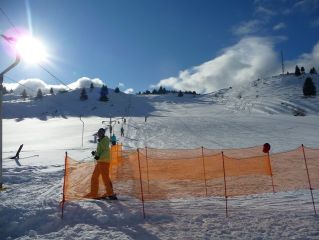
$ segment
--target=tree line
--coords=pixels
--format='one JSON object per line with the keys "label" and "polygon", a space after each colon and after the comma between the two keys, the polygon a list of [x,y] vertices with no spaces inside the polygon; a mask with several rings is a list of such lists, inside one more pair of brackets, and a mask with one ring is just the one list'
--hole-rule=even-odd
{"label": "tree line", "polygon": [[137,95],[156,95],[173,94],[177,94],[177,96],[181,97],[185,94],[190,94],[194,96],[197,95],[196,91],[184,91],[178,90],[180,91],[174,90],[168,90],[164,87],[161,86],[157,89],[153,89],[152,91],[148,90],[147,90],[143,92],[138,92]]}

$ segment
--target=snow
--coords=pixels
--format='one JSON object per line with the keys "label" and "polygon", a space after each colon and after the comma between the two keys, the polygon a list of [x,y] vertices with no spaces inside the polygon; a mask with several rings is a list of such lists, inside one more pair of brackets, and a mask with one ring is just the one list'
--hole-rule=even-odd
{"label": "snow", "polygon": [[[310,147],[319,148],[319,107],[318,98],[302,98],[302,86],[303,80],[292,76],[277,77],[261,79],[246,85],[238,86],[203,95],[186,95],[140,96],[114,93],[111,89],[109,96],[110,101],[106,103],[98,101],[99,89],[87,90],[89,100],[79,101],[80,89],[67,93],[44,96],[42,100],[22,99],[12,95],[4,95],[3,146],[3,180],[6,190],[0,192],[0,239],[195,239],[319,239],[319,216],[314,214],[309,190],[274,193],[228,198],[229,216],[225,215],[225,198],[208,197],[164,200],[145,203],[146,219],[143,218],[141,202],[128,196],[118,196],[124,200],[118,202],[102,201],[74,201],[65,203],[64,219],[61,219],[61,210],[59,204],[62,199],[62,187],[65,151],[74,159],[91,162],[90,153],[96,146],[93,135],[97,129],[103,126],[102,121],[109,121],[109,117],[117,118],[118,122],[114,126],[116,135],[120,136],[121,117],[128,119],[124,127],[126,137],[119,137],[126,149],[134,149],[145,146],[157,148],[195,148],[203,146],[209,148],[237,148],[255,146],[269,142],[274,153],[293,149],[303,144]],[[18,160],[9,159],[17,151],[20,144],[25,144]],[[318,212],[319,204],[319,190],[314,190],[314,196]],[[305,116],[293,116],[296,109],[305,112]],[[84,124],[83,147],[82,144],[82,124],[80,114]],[[313,76],[315,83],[318,89],[318,76]]]}

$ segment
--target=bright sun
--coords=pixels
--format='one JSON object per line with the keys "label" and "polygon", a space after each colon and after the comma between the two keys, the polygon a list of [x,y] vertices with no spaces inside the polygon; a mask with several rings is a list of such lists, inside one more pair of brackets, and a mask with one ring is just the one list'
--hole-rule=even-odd
{"label": "bright sun", "polygon": [[15,47],[21,58],[25,60],[28,63],[37,63],[45,61],[47,57],[47,53],[45,47],[42,43],[42,42],[37,39],[36,39],[31,36],[21,36],[17,41],[15,45]]}

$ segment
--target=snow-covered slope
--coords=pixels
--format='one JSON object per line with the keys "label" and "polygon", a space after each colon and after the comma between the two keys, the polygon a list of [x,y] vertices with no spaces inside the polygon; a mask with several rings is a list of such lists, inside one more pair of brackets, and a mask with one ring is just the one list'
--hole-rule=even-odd
{"label": "snow-covered slope", "polygon": [[232,111],[244,111],[248,113],[257,112],[273,114],[286,114],[298,116],[299,115],[311,115],[319,113],[319,102],[317,98],[307,97],[309,98],[304,97],[302,91],[304,82],[307,77],[311,77],[315,85],[319,88],[319,78],[317,74],[312,75],[307,74],[297,77],[294,75],[282,75],[263,79],[259,79],[241,86],[235,86],[227,89],[223,89],[214,93],[208,94],[206,96],[216,103],[220,104],[224,104],[226,108]]}
{"label": "snow-covered slope", "polygon": [[[223,198],[203,197],[150,202],[146,203],[146,219],[142,218],[140,201],[126,196],[118,196],[129,201],[112,202],[96,201],[75,201],[66,203],[63,221],[61,217],[60,206],[65,152],[75,159],[83,161],[93,161],[90,152],[97,146],[92,135],[110,116],[119,118],[125,116],[127,122],[120,121],[114,124],[115,135],[119,136],[121,125],[125,130],[125,137],[119,137],[119,141],[128,149],[147,146],[157,148],[196,148],[202,146],[209,148],[236,148],[254,146],[269,142],[273,152],[289,150],[304,144],[319,149],[319,134],[318,97],[305,100],[302,96],[303,81],[292,76],[261,79],[244,87],[236,86],[210,94],[179,97],[174,95],[142,96],[118,94],[111,91],[109,95],[110,101],[106,103],[98,101],[99,89],[88,92],[88,101],[79,101],[80,90],[45,97],[37,101],[22,100],[14,96],[6,95],[4,99],[3,146],[3,180],[6,190],[0,192],[0,239],[143,239],[147,240],[158,239],[319,239],[319,216],[314,214],[309,190],[305,190],[229,198],[229,217],[225,217],[225,202]],[[295,117],[289,106],[303,109],[307,114],[303,117]],[[19,160],[10,159],[22,142],[24,146]],[[315,189],[314,197],[318,209],[319,192]],[[81,114],[84,125],[83,140],[82,142],[82,123],[79,118]],[[315,83],[318,89],[318,78]],[[242,97],[238,98],[240,92]]]}
{"label": "snow-covered slope", "polygon": [[[93,91],[87,90],[88,97],[88,101],[80,101],[80,89],[54,95],[45,95],[42,100],[23,99],[19,96],[4,95],[4,117],[9,119],[13,118],[20,119],[36,117],[44,120],[53,117],[80,116],[97,116],[101,117],[120,116],[135,116],[164,115],[174,114],[174,111],[182,105],[185,109],[185,114],[197,115],[197,108],[202,113],[204,112],[200,109],[209,105],[215,105],[213,115],[216,109],[228,112],[263,113],[273,114],[304,115],[317,115],[319,112],[319,101],[315,98],[304,98],[302,91],[304,81],[306,77],[311,77],[319,90],[319,76],[306,74],[299,77],[292,75],[285,75],[256,80],[246,84],[232,87],[208,94],[194,96],[186,94],[182,97],[177,97],[177,94],[157,95],[130,95],[122,93],[115,93],[110,89],[109,102],[102,102],[98,101],[100,94],[100,88],[93,89]],[[192,104],[194,112],[189,112],[187,109]],[[209,114],[209,109],[204,113]],[[159,109],[162,113],[156,113]],[[165,109],[161,107],[163,105]]]}

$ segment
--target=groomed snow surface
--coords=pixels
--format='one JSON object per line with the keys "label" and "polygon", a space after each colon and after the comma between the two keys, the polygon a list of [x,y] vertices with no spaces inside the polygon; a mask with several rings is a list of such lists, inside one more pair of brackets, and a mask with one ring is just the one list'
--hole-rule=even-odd
{"label": "groomed snow surface", "polygon": [[[103,127],[102,121],[109,120],[108,116],[119,117],[114,127],[116,136],[120,136],[121,117],[126,116],[125,137],[119,138],[127,150],[145,146],[157,148],[194,148],[203,146],[209,148],[237,148],[261,145],[268,141],[271,145],[274,153],[293,149],[303,144],[309,147],[319,148],[319,107],[318,98],[304,99],[299,86],[301,80],[294,77],[261,79],[247,87],[235,87],[204,95],[178,97],[174,95],[154,96],[140,96],[110,93],[110,101],[106,103],[97,102],[99,90],[88,92],[89,100],[82,103],[79,99],[79,90],[53,96],[46,96],[41,100],[22,100],[12,96],[5,96],[4,103],[3,142],[3,179],[5,191],[0,192],[0,239],[193,239],[319,239],[319,217],[314,212],[309,189],[230,198],[228,202],[229,216],[225,216],[225,199],[212,197],[177,199],[149,202],[145,203],[146,219],[143,218],[141,202],[128,196],[119,196],[120,201],[74,201],[65,203],[64,219],[61,219],[61,209],[59,205],[62,198],[62,189],[65,151],[74,159],[85,161],[92,161],[90,153],[96,146],[93,135],[99,127]],[[14,155],[20,144],[24,144],[19,160],[9,159]],[[317,211],[319,211],[319,191],[315,189],[314,194]],[[306,112],[306,116],[294,116],[295,109]],[[79,114],[84,123],[83,147],[82,145],[82,125]]]}

